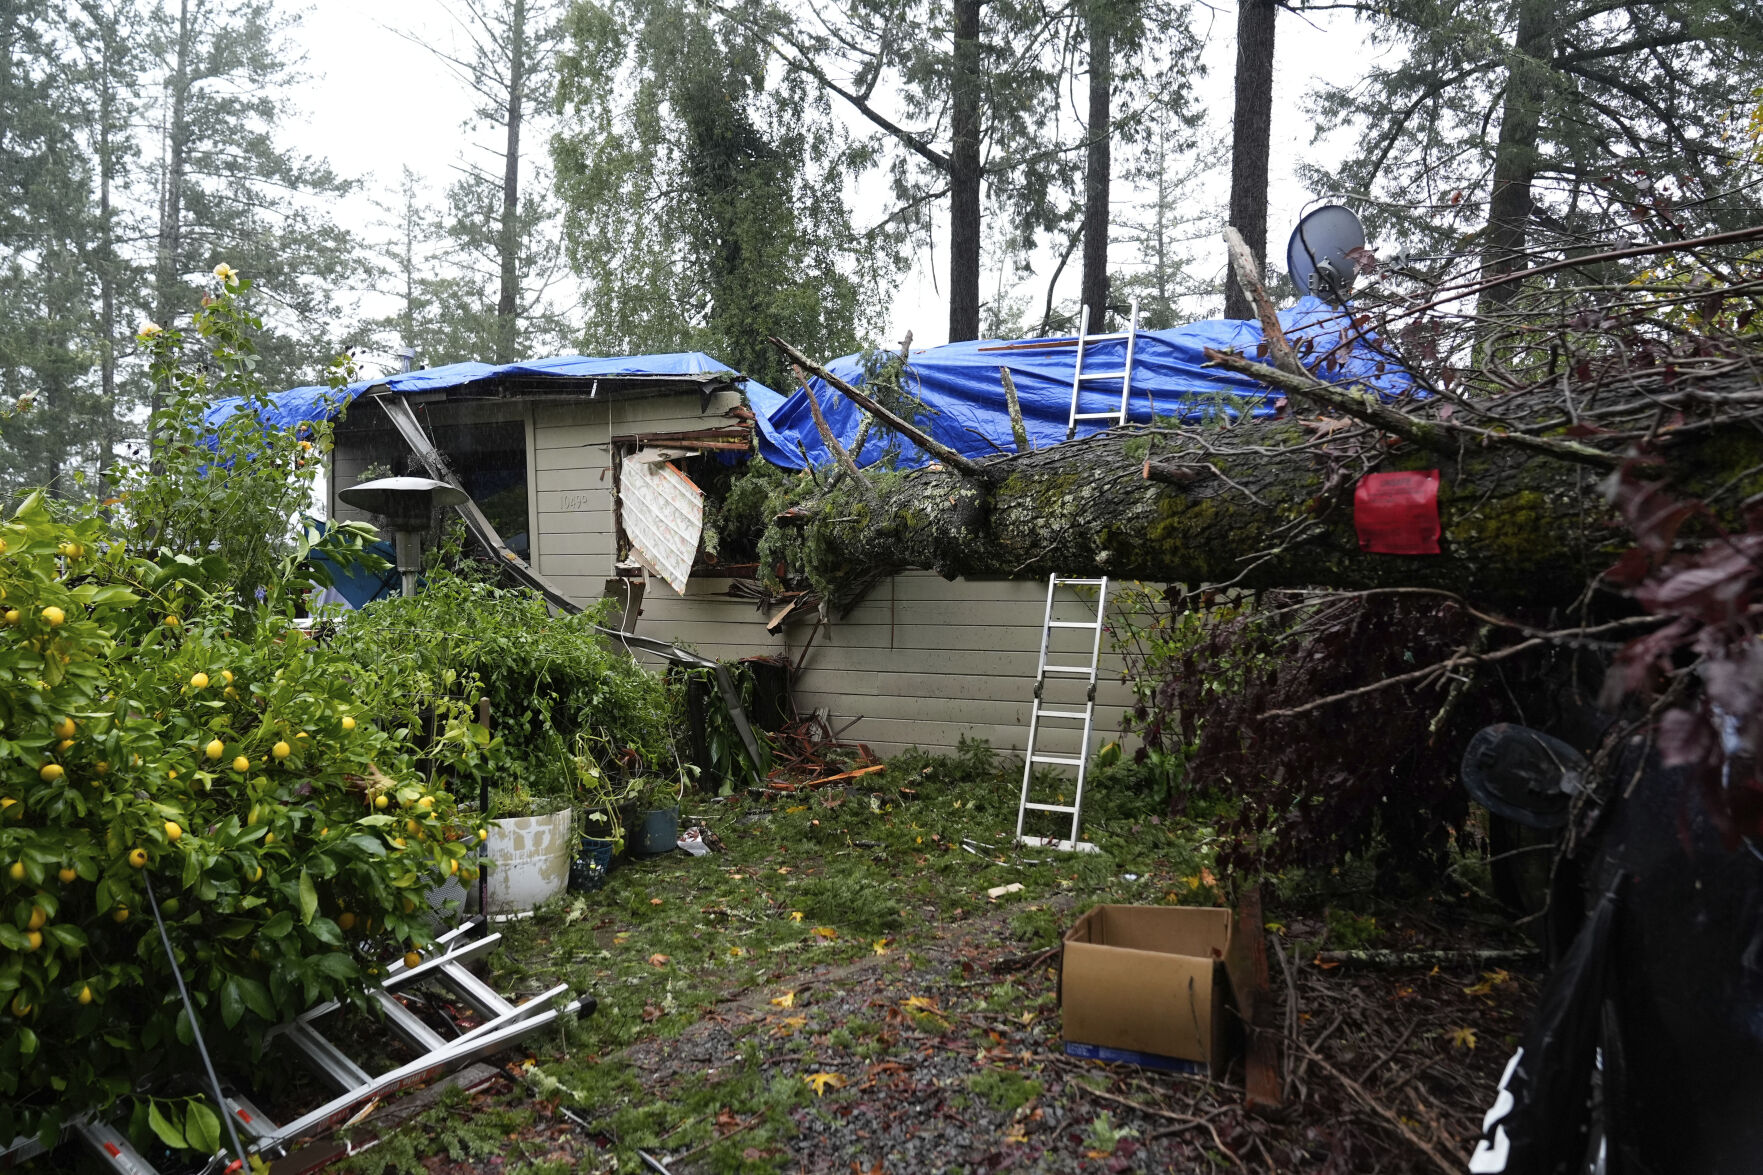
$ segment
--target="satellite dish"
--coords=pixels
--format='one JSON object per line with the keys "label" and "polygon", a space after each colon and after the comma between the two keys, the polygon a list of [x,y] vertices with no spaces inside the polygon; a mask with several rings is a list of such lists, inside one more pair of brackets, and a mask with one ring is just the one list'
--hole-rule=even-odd
{"label": "satellite dish", "polygon": [[1364,228],[1357,215],[1343,205],[1325,205],[1312,211],[1302,218],[1293,232],[1288,245],[1288,271],[1299,294],[1313,295],[1333,304],[1340,304],[1351,289],[1356,273],[1356,265],[1349,253],[1365,246]]}

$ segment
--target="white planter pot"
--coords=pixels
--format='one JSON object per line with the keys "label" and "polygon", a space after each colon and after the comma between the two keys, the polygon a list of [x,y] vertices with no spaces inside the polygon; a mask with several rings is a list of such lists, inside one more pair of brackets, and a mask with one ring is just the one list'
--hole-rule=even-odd
{"label": "white planter pot", "polygon": [[486,855],[493,864],[487,875],[487,913],[494,915],[524,912],[563,892],[567,885],[572,843],[572,812],[568,809],[553,814],[490,821]]}

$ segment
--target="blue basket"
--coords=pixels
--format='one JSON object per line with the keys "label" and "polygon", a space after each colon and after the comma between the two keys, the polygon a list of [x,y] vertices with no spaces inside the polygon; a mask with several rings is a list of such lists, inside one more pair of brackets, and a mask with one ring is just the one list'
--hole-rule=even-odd
{"label": "blue basket", "polygon": [[612,866],[614,841],[584,835],[579,838],[577,851],[571,862],[568,883],[569,889],[583,892],[592,892],[602,887]]}

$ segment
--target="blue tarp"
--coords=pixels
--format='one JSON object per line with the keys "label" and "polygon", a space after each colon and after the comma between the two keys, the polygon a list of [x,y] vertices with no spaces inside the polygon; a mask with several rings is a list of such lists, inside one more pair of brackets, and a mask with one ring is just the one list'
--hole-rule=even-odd
{"label": "blue tarp", "polygon": [[[264,423],[275,428],[294,429],[308,422],[333,418],[349,403],[370,388],[384,387],[395,395],[441,390],[501,377],[525,376],[587,378],[730,374],[730,378],[740,378],[726,365],[698,351],[652,355],[604,358],[567,355],[505,365],[464,362],[355,382],[337,392],[327,387],[303,386],[271,395]],[[205,413],[205,425],[214,430],[238,411],[243,401],[236,396],[217,400]],[[777,395],[747,380],[749,392],[756,388],[769,397]]]}
{"label": "blue tarp", "polygon": [[[1015,451],[999,367],[1010,369],[1029,436],[1036,449],[1066,440],[1076,346],[1034,348],[994,340],[945,345],[913,353],[909,365],[917,394],[929,410],[916,422],[941,443],[972,459]],[[1253,357],[1264,336],[1258,322],[1208,320],[1160,331],[1140,331],[1136,339],[1128,420],[1146,422],[1154,415],[1192,419],[1217,411],[1239,411],[1242,398],[1256,415],[1273,412],[1266,389],[1249,379],[1205,365],[1204,348],[1235,350]],[[803,449],[815,467],[832,464],[801,390],[786,399],[755,393],[749,384],[749,398],[760,423],[760,455],[773,464],[799,469],[804,466]],[[1295,347],[1314,339],[1313,359],[1337,345],[1349,324],[1345,314],[1312,297],[1281,313],[1282,326]],[[1410,390],[1410,379],[1363,342],[1353,345],[1337,378],[1356,378],[1389,397]],[[860,425],[861,413],[851,401],[812,379],[815,398],[835,435],[849,449]],[[1084,360],[1085,373],[1122,370],[1125,360],[1125,339],[1088,344]],[[1079,411],[1116,411],[1120,403],[1120,381],[1087,380]],[[863,377],[861,356],[852,355],[827,365],[835,375],[859,387]],[[859,463],[869,465],[882,460],[889,445],[873,436],[866,444]],[[903,444],[896,466],[918,468],[928,460],[916,446]],[[1079,421],[1079,437],[1103,430],[1109,421]]]}

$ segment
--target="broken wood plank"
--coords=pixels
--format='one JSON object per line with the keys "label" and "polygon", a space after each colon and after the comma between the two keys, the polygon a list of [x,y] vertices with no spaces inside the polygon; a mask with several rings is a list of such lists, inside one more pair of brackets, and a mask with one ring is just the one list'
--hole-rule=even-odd
{"label": "broken wood plank", "polygon": [[1279,1032],[1274,1022],[1260,891],[1259,886],[1253,886],[1240,896],[1233,935],[1235,947],[1239,952],[1241,974],[1233,977],[1238,986],[1236,994],[1246,1032],[1245,1087],[1245,1107],[1251,1110],[1277,1107],[1282,1103],[1283,1083],[1280,1069]]}

